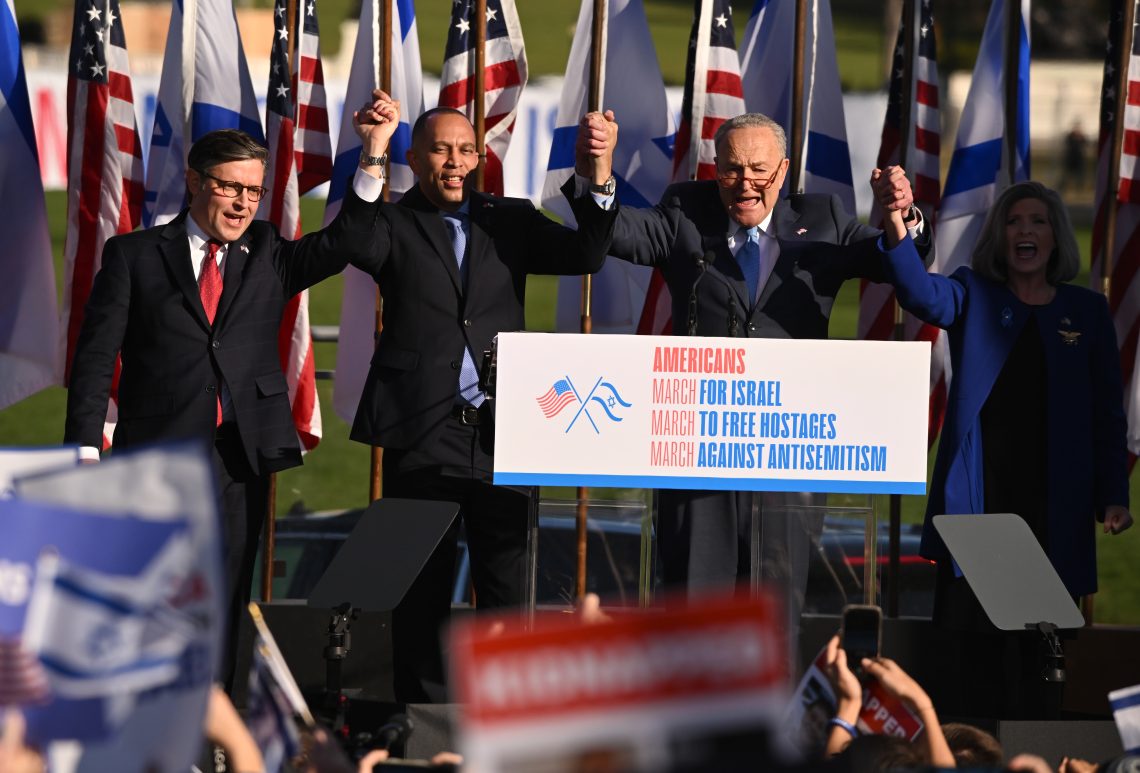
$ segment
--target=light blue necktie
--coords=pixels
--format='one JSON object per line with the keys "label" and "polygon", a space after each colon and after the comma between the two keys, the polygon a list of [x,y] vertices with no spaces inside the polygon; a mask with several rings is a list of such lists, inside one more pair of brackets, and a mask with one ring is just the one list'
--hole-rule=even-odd
{"label": "light blue necktie", "polygon": [[754,303],[757,297],[760,274],[760,252],[758,226],[746,230],[747,239],[737,252],[735,257],[741,269],[748,291],[749,304]]}
{"label": "light blue necktie", "polygon": [[[486,397],[479,389],[479,374],[470,349],[465,347],[458,385],[457,402],[479,406]],[[466,250],[467,236],[464,226],[465,215],[461,213],[451,213],[441,215],[448,227],[461,281],[461,286],[466,287],[467,272],[464,258]]]}

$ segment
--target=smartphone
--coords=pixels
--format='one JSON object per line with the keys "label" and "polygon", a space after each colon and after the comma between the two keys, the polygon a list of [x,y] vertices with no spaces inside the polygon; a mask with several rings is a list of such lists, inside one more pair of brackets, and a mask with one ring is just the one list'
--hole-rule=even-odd
{"label": "smartphone", "polygon": [[882,612],[878,606],[852,604],[844,607],[842,617],[841,645],[847,655],[847,663],[851,671],[861,678],[864,674],[861,665],[862,658],[873,658],[880,655],[882,623]]}

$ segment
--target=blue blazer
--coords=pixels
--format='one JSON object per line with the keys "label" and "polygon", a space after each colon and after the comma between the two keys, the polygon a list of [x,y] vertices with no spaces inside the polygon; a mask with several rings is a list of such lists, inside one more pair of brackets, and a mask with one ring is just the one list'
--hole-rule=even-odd
{"label": "blue blazer", "polygon": [[[1062,283],[1051,303],[1036,308],[1046,363],[1047,456],[1049,556],[1071,595],[1083,595],[1096,591],[1095,520],[1102,520],[1108,505],[1128,505],[1126,426],[1116,337],[1105,297],[1089,290]],[[921,546],[921,555],[938,561],[949,557],[931,522],[935,514],[985,513],[980,412],[1033,307],[1023,304],[1004,284],[989,280],[963,266],[948,277],[927,273],[909,239],[892,250],[884,250],[887,273],[902,307],[923,320],[948,330],[952,375],[948,406],[930,490]]]}

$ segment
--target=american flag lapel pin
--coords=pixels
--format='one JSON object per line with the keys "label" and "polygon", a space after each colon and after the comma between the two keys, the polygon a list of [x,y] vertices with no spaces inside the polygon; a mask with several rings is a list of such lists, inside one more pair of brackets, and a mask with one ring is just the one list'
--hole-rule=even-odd
{"label": "american flag lapel pin", "polygon": [[808,229],[804,228],[798,228],[796,232],[797,235],[802,235],[806,233]]}
{"label": "american flag lapel pin", "polygon": [[250,251],[247,245],[243,244],[241,245],[240,246],[240,250],[244,253],[249,254]]}

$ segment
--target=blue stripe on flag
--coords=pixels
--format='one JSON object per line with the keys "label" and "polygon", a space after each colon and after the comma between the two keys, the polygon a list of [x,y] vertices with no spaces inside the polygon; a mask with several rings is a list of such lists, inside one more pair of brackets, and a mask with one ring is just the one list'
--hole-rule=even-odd
{"label": "blue stripe on flag", "polygon": [[195,141],[207,133],[218,129],[237,128],[249,134],[260,142],[264,140],[263,134],[259,119],[244,116],[236,111],[216,105],[199,102],[193,102],[191,110],[191,120],[192,140]]}
{"label": "blue stripe on flag", "polygon": [[47,669],[61,676],[77,679],[87,679],[104,678],[128,674],[139,671],[145,671],[160,667],[178,666],[178,657],[153,658],[135,661],[113,669],[97,670],[83,670],[67,665],[62,661],[46,653],[41,652],[38,656],[43,666]]}
{"label": "blue stripe on flag", "polygon": [[140,609],[118,599],[101,594],[81,585],[76,581],[62,576],[55,579],[55,585],[61,590],[86,602],[103,607],[115,613],[126,616],[136,616],[143,613]]}
{"label": "blue stripe on flag", "polygon": [[24,137],[32,156],[38,157],[26,83],[22,64],[18,25],[11,9],[6,1],[0,7],[0,88],[6,102],[6,108],[12,112],[16,123]]}
{"label": "blue stripe on flag", "polygon": [[615,173],[616,189],[617,195],[620,202],[625,205],[641,208],[648,208],[653,206],[653,203],[648,200],[642,195],[638,189],[631,184],[623,177]]}
{"label": "blue stripe on flag", "polygon": [[397,0],[397,7],[401,29],[401,40],[405,41],[415,21],[415,17],[414,0]]}
{"label": "blue stripe on flag", "polygon": [[950,166],[956,173],[949,176],[943,194],[943,200],[953,195],[994,183],[1001,164],[1003,145],[1003,138],[998,138],[955,149]]}
{"label": "blue stripe on flag", "polygon": [[853,184],[848,146],[846,142],[821,133],[808,132],[808,151],[805,171],[849,186]]}
{"label": "blue stripe on flag", "polygon": [[409,123],[401,121],[398,125],[389,143],[389,156],[390,162],[396,164],[407,165],[406,153],[411,147],[411,127]]}
{"label": "blue stripe on flag", "polygon": [[348,185],[359,163],[361,146],[357,145],[349,150],[337,155],[334,160],[331,176],[331,183],[327,199],[327,205],[341,200],[344,195],[345,186]]}
{"label": "blue stripe on flag", "polygon": [[575,164],[574,149],[578,127],[574,125],[554,128],[548,165],[548,171],[560,169],[573,168]]}
{"label": "blue stripe on flag", "polygon": [[1140,690],[1134,694],[1115,699],[1111,701],[1111,706],[1114,712],[1119,711],[1136,706],[1140,706]]}

